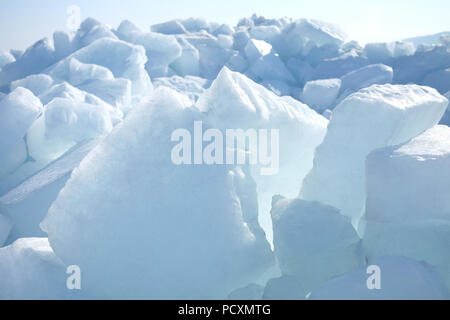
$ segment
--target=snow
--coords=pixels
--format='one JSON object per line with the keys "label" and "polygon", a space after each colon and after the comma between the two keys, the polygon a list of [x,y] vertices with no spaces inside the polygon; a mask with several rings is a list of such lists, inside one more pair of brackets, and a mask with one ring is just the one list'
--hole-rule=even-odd
{"label": "snow", "polygon": [[274,251],[279,263],[283,275],[293,275],[308,293],[322,283],[334,277],[345,273],[361,266],[364,260],[360,239],[351,224],[350,220],[340,214],[337,209],[315,202],[309,202],[299,199],[286,199],[277,197],[273,199],[272,217],[274,229]]}
{"label": "snow", "polygon": [[342,214],[352,218],[354,223],[357,223],[362,214],[365,198],[365,159],[370,152],[378,148],[404,143],[437,124],[445,111],[448,101],[434,89],[412,85],[401,86],[400,85],[375,85],[361,90],[349,96],[335,108],[323,143],[317,148],[314,161],[314,167],[305,179],[301,192],[301,197],[306,200],[317,201],[331,205],[341,210]]}
{"label": "snow", "polygon": [[449,294],[445,287],[442,286],[440,277],[430,265],[402,257],[382,257],[373,263],[381,268],[381,290],[369,290],[367,287],[367,280],[370,275],[367,274],[367,267],[353,271],[329,281],[312,293],[309,299],[312,300],[445,300],[449,299]]}
{"label": "snow", "polygon": [[303,89],[302,99],[305,103],[318,112],[322,112],[332,106],[335,101],[336,100],[341,89],[341,79],[326,79],[322,80],[310,81],[306,83]]}
{"label": "snow", "polygon": [[[57,255],[67,264],[78,264],[83,271],[86,289],[101,297],[118,298],[224,298],[233,290],[254,282],[260,273],[271,265],[272,257],[269,246],[261,232],[251,232],[258,226],[243,219],[249,214],[244,211],[246,198],[236,189],[236,183],[244,183],[249,177],[230,168],[222,167],[177,167],[170,160],[170,133],[177,128],[190,128],[195,120],[202,116],[189,106],[190,102],[186,97],[166,88],[160,87],[155,92],[154,96],[134,109],[122,124],[85,158],[52,205],[46,218],[41,225],[48,234],[51,245]],[[207,186],[201,181],[208,181]]]}

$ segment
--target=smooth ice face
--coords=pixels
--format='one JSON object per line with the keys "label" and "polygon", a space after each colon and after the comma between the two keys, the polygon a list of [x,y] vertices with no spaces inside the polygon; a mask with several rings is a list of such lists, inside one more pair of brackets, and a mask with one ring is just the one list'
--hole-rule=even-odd
{"label": "smooth ice face", "polygon": [[265,300],[305,300],[308,292],[302,285],[296,277],[284,275],[278,278],[274,278],[268,281],[264,289],[264,292],[262,298]]}
{"label": "smooth ice face", "polygon": [[288,83],[289,84],[295,84],[295,80],[293,76],[284,64],[278,54],[271,53],[260,57],[256,61],[252,62],[249,69],[252,75],[254,75],[263,80],[276,80]]}
{"label": "smooth ice face", "polygon": [[176,72],[179,76],[188,76],[186,75],[195,76],[200,76],[200,55],[199,50],[182,37],[178,37],[177,40],[181,48],[181,55],[172,62],[169,67]]}
{"label": "smooth ice face", "polygon": [[171,137],[174,130],[181,128],[192,128],[194,120],[201,120],[201,115],[190,106],[190,99],[167,88],[158,88],[152,99],[135,108],[113,132],[83,160],[59,195],[42,224],[56,253],[66,264],[79,264],[84,276],[85,288],[104,298],[152,298],[159,299],[224,298],[233,290],[254,282],[273,262],[272,252],[255,220],[256,191],[248,176],[243,171],[224,166],[177,166],[171,161],[172,147]]}
{"label": "smooth ice face", "polygon": [[42,300],[51,299],[68,299],[77,297],[67,289],[66,282],[67,277],[65,267],[53,252],[46,238],[28,238],[26,239],[20,239],[8,247],[0,248],[0,299],[4,300],[25,299],[23,300],[34,299]]}
{"label": "smooth ice face", "polygon": [[260,285],[255,284],[251,284],[247,286],[246,287],[235,290],[231,293],[228,295],[227,299],[236,301],[239,300],[261,300],[264,292],[264,287]]}
{"label": "smooth ice face", "polygon": [[367,161],[367,190],[366,213],[361,224],[361,231],[364,235],[364,243],[371,259],[384,255],[401,255],[419,260],[423,260],[437,267],[442,273],[443,277],[450,286],[450,254],[448,247],[450,240],[450,201],[448,196],[450,192],[450,130],[448,126],[439,125],[432,128],[404,145],[377,150],[369,155]]}
{"label": "smooth ice face", "polygon": [[436,71],[429,74],[425,77],[421,84],[435,88],[442,94],[444,94],[450,90],[450,68],[446,68],[448,69],[440,70]]}
{"label": "smooth ice face", "polygon": [[272,46],[266,42],[261,40],[257,40],[251,39],[247,44],[244,50],[246,56],[249,61],[253,61],[270,53],[272,49]]}
{"label": "smooth ice face", "polygon": [[69,178],[71,173],[79,164],[92,148],[98,144],[99,140],[93,140],[76,146],[65,155],[52,163],[40,171],[0,198],[0,220],[4,217],[9,223],[10,229],[8,240],[8,244],[20,238],[39,237],[45,236],[45,233],[40,229],[39,224],[45,217],[50,206]]}
{"label": "smooth ice face", "polygon": [[167,78],[163,77],[155,79],[153,82],[154,87],[157,88],[161,86],[168,87],[176,91],[185,95],[194,103],[195,103],[204,92],[206,87],[210,86],[210,81],[202,78],[191,76],[182,77],[178,76],[172,76],[174,77]]}
{"label": "smooth ice face", "polygon": [[29,90],[20,87],[4,97],[0,101],[0,177],[16,169],[27,159],[27,152],[24,143],[24,138],[28,129],[39,115],[42,111],[42,104],[37,97],[32,94]]}
{"label": "smooth ice face", "polygon": [[32,92],[24,88],[17,88],[12,92],[1,100],[0,101],[0,150],[4,151],[8,147],[12,146],[17,143],[24,137],[27,130],[38,116],[39,116],[43,109],[42,104],[37,97],[32,94]]}
{"label": "smooth ice face", "polygon": [[[111,71],[115,78],[124,78],[130,80],[132,85],[132,93],[133,97],[137,97],[151,93],[153,87],[151,83],[150,78],[145,69],[145,65],[147,61],[147,57],[145,53],[145,49],[141,46],[135,45],[122,41],[109,38],[102,38],[77,51],[57,64],[52,69],[59,67],[62,64],[70,64],[70,60],[74,58],[83,64],[92,65],[96,65],[104,67]],[[89,68],[93,71],[91,65],[84,68]]]}
{"label": "smooth ice face", "polygon": [[334,44],[339,45],[343,43],[346,37],[345,33],[341,30],[338,26],[317,20],[305,19],[300,19],[286,25],[283,29],[281,35],[281,40],[277,45],[277,49],[281,56],[286,57],[291,57],[301,55],[306,55],[308,50],[308,42],[313,43],[318,46],[321,46],[327,44]]}
{"label": "smooth ice face", "polygon": [[359,91],[349,96],[335,108],[329,125],[327,134],[322,144],[317,148],[313,168],[304,181],[301,193],[301,197],[306,200],[317,201],[339,208],[343,214],[352,218],[355,225],[363,213],[365,198],[365,163],[367,155],[375,149],[391,145],[401,144],[411,139],[437,124],[445,111],[448,101],[435,90],[427,87],[421,87],[414,85],[401,86],[385,85],[376,85]]}
{"label": "smooth ice face", "polygon": [[170,21],[153,25],[151,27],[151,31],[153,32],[165,34],[182,34],[187,33],[187,31],[181,22],[177,20],[172,20]]}
{"label": "smooth ice face", "polygon": [[442,125],[437,125],[404,145],[377,150],[370,154],[367,159],[367,186],[366,219],[382,222],[399,221],[410,221],[414,219],[443,219],[450,220],[450,200],[448,196],[450,192],[450,127]]}
{"label": "smooth ice face", "polygon": [[273,155],[279,154],[279,164],[277,172],[272,175],[261,175],[261,163],[252,167],[252,175],[257,183],[259,211],[260,215],[259,220],[267,235],[269,242],[272,238],[272,232],[270,216],[271,203],[273,195],[280,194],[289,197],[296,197],[299,184],[298,179],[302,180],[312,166],[312,161],[315,148],[320,144],[325,134],[328,121],[305,105],[289,97],[280,97],[254,82],[243,75],[224,68],[208,90],[201,96],[196,106],[201,111],[205,113],[208,124],[223,131],[229,129],[256,129],[269,129],[279,130],[279,146],[272,151]]}
{"label": "smooth ice face", "polygon": [[391,83],[393,79],[393,70],[391,67],[381,64],[375,64],[373,65],[369,65],[359,69],[353,71],[345,75],[341,78],[342,84],[340,90],[340,100],[343,99],[352,93],[357,91],[363,88],[369,87],[376,84],[384,84]]}
{"label": "smooth ice face", "polygon": [[4,244],[9,235],[12,225],[12,223],[8,217],[2,214],[0,214],[0,248],[3,247]]}
{"label": "smooth ice face", "polygon": [[11,63],[15,61],[15,59],[13,55],[11,53],[7,52],[0,52],[0,70],[6,65]]}
{"label": "smooth ice face", "polygon": [[56,62],[54,49],[49,39],[45,38],[37,42],[29,48],[15,61],[4,66],[0,71],[0,87],[8,84],[13,81],[23,78],[30,75],[41,73],[46,68]]}
{"label": "smooth ice face", "polygon": [[25,88],[29,90],[36,96],[38,96],[47,90],[51,87],[53,83],[53,79],[49,75],[43,74],[39,74],[37,75],[31,75],[23,79],[12,82],[10,86],[11,91],[14,91],[16,88],[21,87]]}
{"label": "smooth ice face", "polygon": [[367,273],[367,266],[331,280],[312,292],[309,300],[444,300],[449,299],[449,292],[442,284],[442,280],[431,265],[426,264],[402,257],[383,257],[373,262],[373,265],[378,266],[381,272],[381,290],[368,290],[368,280],[371,275]]}
{"label": "smooth ice face", "polygon": [[312,108],[319,112],[322,112],[333,105],[340,91],[341,85],[341,79],[326,79],[322,80],[311,81],[307,82],[303,89],[302,98],[303,102]]}
{"label": "smooth ice face", "polygon": [[41,161],[50,161],[58,158],[78,143],[87,140],[108,134],[113,128],[109,110],[106,106],[84,103],[65,98],[54,98],[45,108],[43,115],[33,123],[27,134],[27,142],[29,155],[36,160]]}
{"label": "smooth ice face", "polygon": [[293,200],[274,198],[272,213],[274,233],[274,248],[283,274],[294,276],[303,287],[309,292],[327,280],[350,271],[362,265],[364,261],[360,238],[358,236],[349,219],[341,215],[337,209],[315,202],[309,202],[298,199]]}

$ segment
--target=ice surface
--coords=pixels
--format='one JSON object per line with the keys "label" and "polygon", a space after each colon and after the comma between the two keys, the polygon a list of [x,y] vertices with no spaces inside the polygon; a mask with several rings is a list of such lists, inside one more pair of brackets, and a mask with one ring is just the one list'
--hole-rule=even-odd
{"label": "ice surface", "polygon": [[250,71],[256,76],[263,80],[276,80],[285,82],[289,84],[295,84],[295,79],[277,54],[273,53],[270,53],[259,58],[252,63],[250,67]]}
{"label": "ice surface", "polygon": [[0,173],[4,174],[16,168],[19,164],[25,160],[26,154],[23,149],[24,138],[28,129],[36,119],[42,113],[42,105],[38,98],[32,94],[29,90],[19,87],[3,98],[0,102],[0,165],[1,163]]}
{"label": "ice surface", "polygon": [[275,197],[273,201],[272,216],[274,232],[274,249],[283,275],[290,275],[296,278],[301,286],[309,292],[322,283],[334,277],[350,271],[362,265],[364,260],[360,238],[358,236],[349,219],[341,215],[337,209],[315,202],[310,202],[298,199],[291,200]]}
{"label": "ice surface", "polygon": [[258,59],[270,53],[272,49],[272,46],[266,42],[261,40],[257,40],[251,39],[247,44],[244,49],[245,53],[246,56],[249,61],[253,61]]}
{"label": "ice surface", "polygon": [[417,51],[413,56],[397,57],[391,64],[394,70],[394,83],[399,83],[403,84],[410,83],[416,83],[420,84],[424,77],[430,73],[439,70],[450,68],[450,49],[443,46],[438,46],[429,50],[421,51]]}
{"label": "ice surface", "polygon": [[[27,158],[27,152],[25,140],[21,139],[14,144],[9,146],[2,150],[2,154],[0,156],[0,185],[2,184],[1,179],[6,175],[11,174],[25,162]],[[0,190],[2,189],[0,186]]]}
{"label": "ice surface", "polygon": [[331,106],[332,106],[339,94],[341,86],[341,79],[326,79],[322,80],[311,81],[307,82],[303,89],[302,100],[309,106],[318,112],[322,112]]}
{"label": "ice surface", "polygon": [[261,300],[264,292],[264,287],[260,285],[255,284],[251,284],[243,288],[238,289],[234,291],[228,295],[228,300],[232,300],[236,301],[241,300]]}
{"label": "ice surface", "polygon": [[263,297],[261,297],[265,300],[305,300],[308,293],[300,283],[296,277],[284,275],[280,277],[269,280],[264,290]]}
{"label": "ice surface", "polygon": [[109,80],[114,79],[114,75],[108,68],[94,64],[90,64],[82,63],[75,58],[69,58],[65,59],[50,69],[49,74],[55,79],[59,81],[64,81],[69,83],[74,86],[77,86],[89,81],[98,80]]}
{"label": "ice surface", "polygon": [[95,138],[109,133],[113,128],[108,107],[104,106],[78,102],[65,98],[55,98],[46,106],[43,114],[39,119],[34,122],[27,135],[27,140],[29,155],[34,159],[40,161],[52,161],[63,155],[67,151],[78,143],[86,140]]}
{"label": "ice surface", "polygon": [[0,52],[0,70],[6,65],[14,62],[15,60],[14,56],[11,53],[7,52]]}
{"label": "ice surface", "polygon": [[291,73],[295,78],[300,85],[303,85],[308,81],[314,77],[314,70],[309,63],[299,59],[295,58],[292,58],[287,61],[286,66]]}
{"label": "ice surface", "polygon": [[441,270],[444,278],[450,285],[450,254],[448,247],[450,240],[450,203],[448,195],[450,191],[450,127],[439,124],[404,145],[381,149],[373,152],[367,158],[367,192],[366,213],[360,230],[364,235],[364,242],[371,259],[387,254],[392,255],[400,255],[426,261]]}
{"label": "ice surface", "polygon": [[45,236],[39,225],[46,215],[49,208],[52,203],[69,178],[72,171],[98,142],[97,139],[86,143],[82,143],[71,150],[65,155],[37,173],[0,198],[0,212],[10,221],[12,228],[8,241],[10,243],[20,238],[37,237],[41,237]]}
{"label": "ice surface", "polygon": [[0,289],[0,300],[26,300],[68,299],[77,297],[72,292],[67,289],[66,282],[67,277],[66,273],[66,269],[59,259],[55,256],[46,238],[29,238],[17,240],[14,244],[4,248],[0,248]]}
{"label": "ice surface", "polygon": [[[95,19],[87,17],[76,32],[55,31],[52,39],[42,39],[27,49],[0,53],[0,247],[21,238],[46,236],[38,225],[62,189],[46,223],[52,242],[63,260],[86,266],[91,287],[102,298],[193,298],[304,299],[309,288],[329,279],[325,271],[345,265],[341,262],[322,264],[306,260],[312,276],[305,276],[306,284],[295,274],[281,274],[277,264],[269,268],[273,257],[265,238],[272,242],[271,200],[276,193],[294,199],[300,187],[303,201],[318,201],[309,212],[320,209],[339,219],[350,217],[363,239],[370,263],[385,255],[402,255],[431,264],[450,288],[449,221],[447,153],[448,127],[434,127],[438,122],[450,125],[450,106],[435,90],[450,97],[450,38],[445,33],[387,43],[360,44],[347,38],[338,26],[311,19],[270,18],[254,15],[240,20],[236,27],[199,18],[180,19],[159,23],[144,31],[126,19],[115,29]],[[243,145],[234,152],[247,156],[247,166],[174,166],[168,157],[173,143],[169,141],[172,130],[181,127],[192,131],[194,120],[202,120],[205,129],[279,130],[279,146],[272,146],[272,165],[248,164],[255,155]],[[16,270],[0,279],[10,297],[39,296],[34,284],[27,291],[17,279],[9,280]],[[329,238],[310,235],[303,247],[322,243],[328,260],[336,243],[325,244]],[[95,145],[107,135],[106,141],[90,154],[64,189],[72,171],[89,152],[82,146]],[[295,252],[295,241],[307,237],[309,232],[292,235],[288,248]],[[348,230],[349,221],[341,221],[333,228]],[[391,82],[395,84],[415,84],[433,87],[382,85]],[[310,220],[316,225],[327,226],[328,222]],[[25,243],[33,253],[36,248],[25,239]],[[16,292],[9,289],[17,283],[20,287]],[[143,101],[135,115],[132,109]],[[154,85],[159,93],[152,99]],[[46,280],[52,287],[54,279]]]}
{"label": "ice surface", "polygon": [[319,63],[315,70],[314,79],[340,78],[346,74],[352,71],[365,66],[369,64],[369,60],[354,50],[350,51],[337,57],[326,59]]}
{"label": "ice surface", "polygon": [[279,130],[279,169],[277,173],[271,176],[261,175],[260,166],[254,166],[252,171],[258,187],[260,222],[270,240],[272,235],[270,215],[272,196],[277,193],[290,197],[296,197],[299,184],[298,179],[302,180],[312,166],[312,161],[315,148],[320,144],[325,134],[328,121],[305,105],[289,97],[280,97],[242,75],[224,68],[212,85],[200,98],[196,106],[205,113],[209,124],[214,127],[224,130],[229,129],[274,129]]}
{"label": "ice surface", "polygon": [[[441,120],[440,124],[444,124],[445,125],[450,126],[450,103],[445,113]],[[444,95],[450,102],[450,91]]]}
{"label": "ice surface", "polygon": [[286,58],[301,55],[306,55],[308,52],[308,41],[318,46],[321,46],[327,44],[335,44],[339,45],[343,43],[346,37],[345,33],[336,25],[331,24],[316,20],[304,19],[299,19],[289,24],[282,29],[281,40],[277,45],[277,50],[282,57]]}
{"label": "ice surface", "polygon": [[[246,174],[223,166],[176,166],[171,160],[172,145],[170,140],[173,130],[180,128],[190,129],[201,116],[196,110],[189,107],[190,101],[184,96],[166,88],[161,87],[156,90],[152,99],[133,109],[124,122],[83,160],[53,204],[41,227],[48,232],[50,242],[56,253],[66,264],[78,264],[83,271],[86,288],[105,298],[224,298],[232,291],[253,282],[272,262],[270,248],[261,232],[251,232],[257,228],[254,222],[245,220],[250,213],[244,210],[251,198],[242,198],[242,190],[236,190],[237,184],[242,186],[249,179]],[[244,190],[248,194],[256,190]]]}
{"label": "ice surface", "polygon": [[6,216],[0,213],[0,249],[4,244],[9,235],[10,229],[11,231],[12,224],[9,218]]}
{"label": "ice surface", "polygon": [[242,73],[246,72],[249,66],[249,64],[247,60],[243,54],[239,53],[234,53],[230,58],[226,65],[226,67],[233,71],[239,72]]}
{"label": "ice surface", "polygon": [[97,20],[92,18],[86,18],[81,24],[79,28],[72,41],[74,46],[77,48],[82,48],[87,46],[91,44],[100,39],[106,38],[118,40],[116,36],[109,27]]}
{"label": "ice surface", "polygon": [[412,85],[403,86],[385,85],[374,85],[349,96],[335,108],[329,125],[327,134],[322,144],[317,148],[313,168],[304,181],[301,193],[301,197],[306,200],[317,201],[331,205],[341,210],[341,213],[352,218],[354,223],[358,221],[363,211],[365,199],[365,161],[368,154],[375,149],[391,145],[404,143],[437,124],[445,111],[448,101],[434,89]]}
{"label": "ice surface", "polygon": [[36,96],[38,96],[47,90],[51,87],[53,83],[53,79],[49,75],[43,74],[36,75],[31,75],[23,79],[12,82],[10,88],[13,92],[16,88],[21,87],[25,88],[29,90]]}
{"label": "ice surface", "polygon": [[210,81],[202,78],[191,76],[182,77],[178,76],[174,76],[169,78],[158,78],[153,81],[153,84],[155,88],[162,86],[168,87],[180,93],[184,94],[190,98],[193,103],[196,102],[210,84]]}
{"label": "ice surface", "polygon": [[67,32],[61,31],[56,31],[53,35],[53,41],[55,52],[55,56],[58,61],[68,56],[72,53],[77,49],[75,45],[72,41],[71,34],[70,36]]}
{"label": "ice surface", "polygon": [[133,25],[130,26],[131,22],[125,21],[118,27],[118,33],[122,35],[122,39],[137,45],[142,45],[145,49],[148,60],[146,68],[151,78],[168,76],[168,66],[182,55],[182,48],[174,35],[170,35],[153,32],[143,32]]}
{"label": "ice surface", "polygon": [[151,27],[151,31],[164,34],[182,34],[187,33],[186,29],[185,28],[181,22],[177,20],[172,20],[170,21],[153,25]]}
{"label": "ice surface", "polygon": [[450,68],[446,68],[448,69],[440,70],[436,71],[429,74],[425,77],[421,84],[424,85],[432,87],[436,89],[442,94],[444,94],[450,90]]}
{"label": "ice surface", "polygon": [[437,125],[404,145],[391,147],[372,152],[367,159],[367,190],[368,196],[366,204],[366,219],[378,221],[410,221],[414,219],[445,219],[450,220],[450,200],[448,196],[450,192],[450,127],[442,125]]}
{"label": "ice surface", "polygon": [[52,45],[49,39],[45,38],[37,42],[32,46],[26,50],[24,54],[15,61],[3,67],[0,71],[0,87],[6,85],[12,81],[20,79],[32,74],[37,74],[41,72],[56,61],[54,50]]}
{"label": "ice surface", "polygon": [[[80,62],[85,64],[103,66],[111,71],[115,78],[124,78],[130,80],[132,84],[132,93],[133,97],[138,97],[146,94],[150,94],[152,90],[152,85],[149,77],[145,69],[145,65],[147,61],[145,50],[142,46],[133,45],[123,41],[107,38],[103,38],[77,51],[57,64],[53,69],[67,63],[74,58]],[[89,65],[86,72],[89,73]]]}
{"label": "ice surface", "polygon": [[445,300],[449,299],[448,290],[441,285],[442,280],[432,267],[425,263],[422,263],[402,257],[383,257],[373,262],[375,266],[379,266],[381,270],[381,290],[369,290],[367,287],[367,280],[371,274],[367,274],[367,266],[331,280],[312,292],[309,300]]}
{"label": "ice surface", "polygon": [[340,90],[340,98],[342,99],[354,92],[355,92],[363,88],[369,87],[376,84],[385,84],[392,83],[393,77],[393,71],[391,67],[381,64],[376,64],[372,65],[369,65],[359,69],[352,71],[341,78],[342,84]]}
{"label": "ice surface", "polygon": [[180,57],[179,57],[170,64],[170,67],[177,72],[178,75],[183,76],[189,75],[194,76],[200,76],[200,54],[197,48],[196,48],[183,38],[179,37],[181,38],[177,38],[178,43],[180,44],[182,49]]}

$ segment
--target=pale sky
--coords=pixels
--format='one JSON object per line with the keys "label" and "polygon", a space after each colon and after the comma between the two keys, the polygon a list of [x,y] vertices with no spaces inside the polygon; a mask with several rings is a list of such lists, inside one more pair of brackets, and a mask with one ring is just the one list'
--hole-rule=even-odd
{"label": "pale sky", "polygon": [[131,20],[147,31],[150,25],[176,18],[203,17],[209,20],[235,25],[240,18],[250,16],[254,13],[271,18],[287,16],[297,18],[313,18],[339,24],[349,34],[350,38],[364,43],[369,42],[391,41],[450,30],[450,0],[380,0],[374,1],[354,0],[221,0],[75,0],[2,0],[0,15],[0,50],[23,49],[46,36],[50,36],[56,30],[67,30],[68,13],[67,8],[71,5],[80,6],[82,18],[93,17],[116,28],[123,19]]}

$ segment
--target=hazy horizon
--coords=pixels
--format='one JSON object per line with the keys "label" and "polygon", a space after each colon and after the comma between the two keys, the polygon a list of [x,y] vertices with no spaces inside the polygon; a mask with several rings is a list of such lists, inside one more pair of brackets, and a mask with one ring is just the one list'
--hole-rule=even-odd
{"label": "hazy horizon", "polygon": [[[215,21],[235,26],[240,19],[255,14],[273,18],[287,17],[316,19],[337,24],[343,28],[349,36],[349,40],[355,40],[361,43],[376,42],[388,42],[450,31],[450,22],[447,17],[450,7],[450,2],[446,0],[412,1],[398,0],[394,3],[384,0],[372,4],[368,2],[352,0],[340,2],[329,0],[303,1],[287,0],[262,2],[254,0],[246,1],[230,0],[226,2],[196,0],[186,3],[181,0],[162,2],[139,0],[120,1],[114,0],[99,0],[95,1],[79,0],[63,0],[56,2],[52,0],[33,1],[29,0],[5,0],[0,15],[0,50],[25,49],[42,38],[50,37],[55,30],[68,30],[66,25],[68,17],[67,8],[73,4],[81,8],[81,18],[93,17],[115,28],[126,18],[145,30],[149,30],[150,25],[174,19],[194,17],[203,17],[210,21]],[[419,14],[423,15],[421,23],[417,23]]]}

